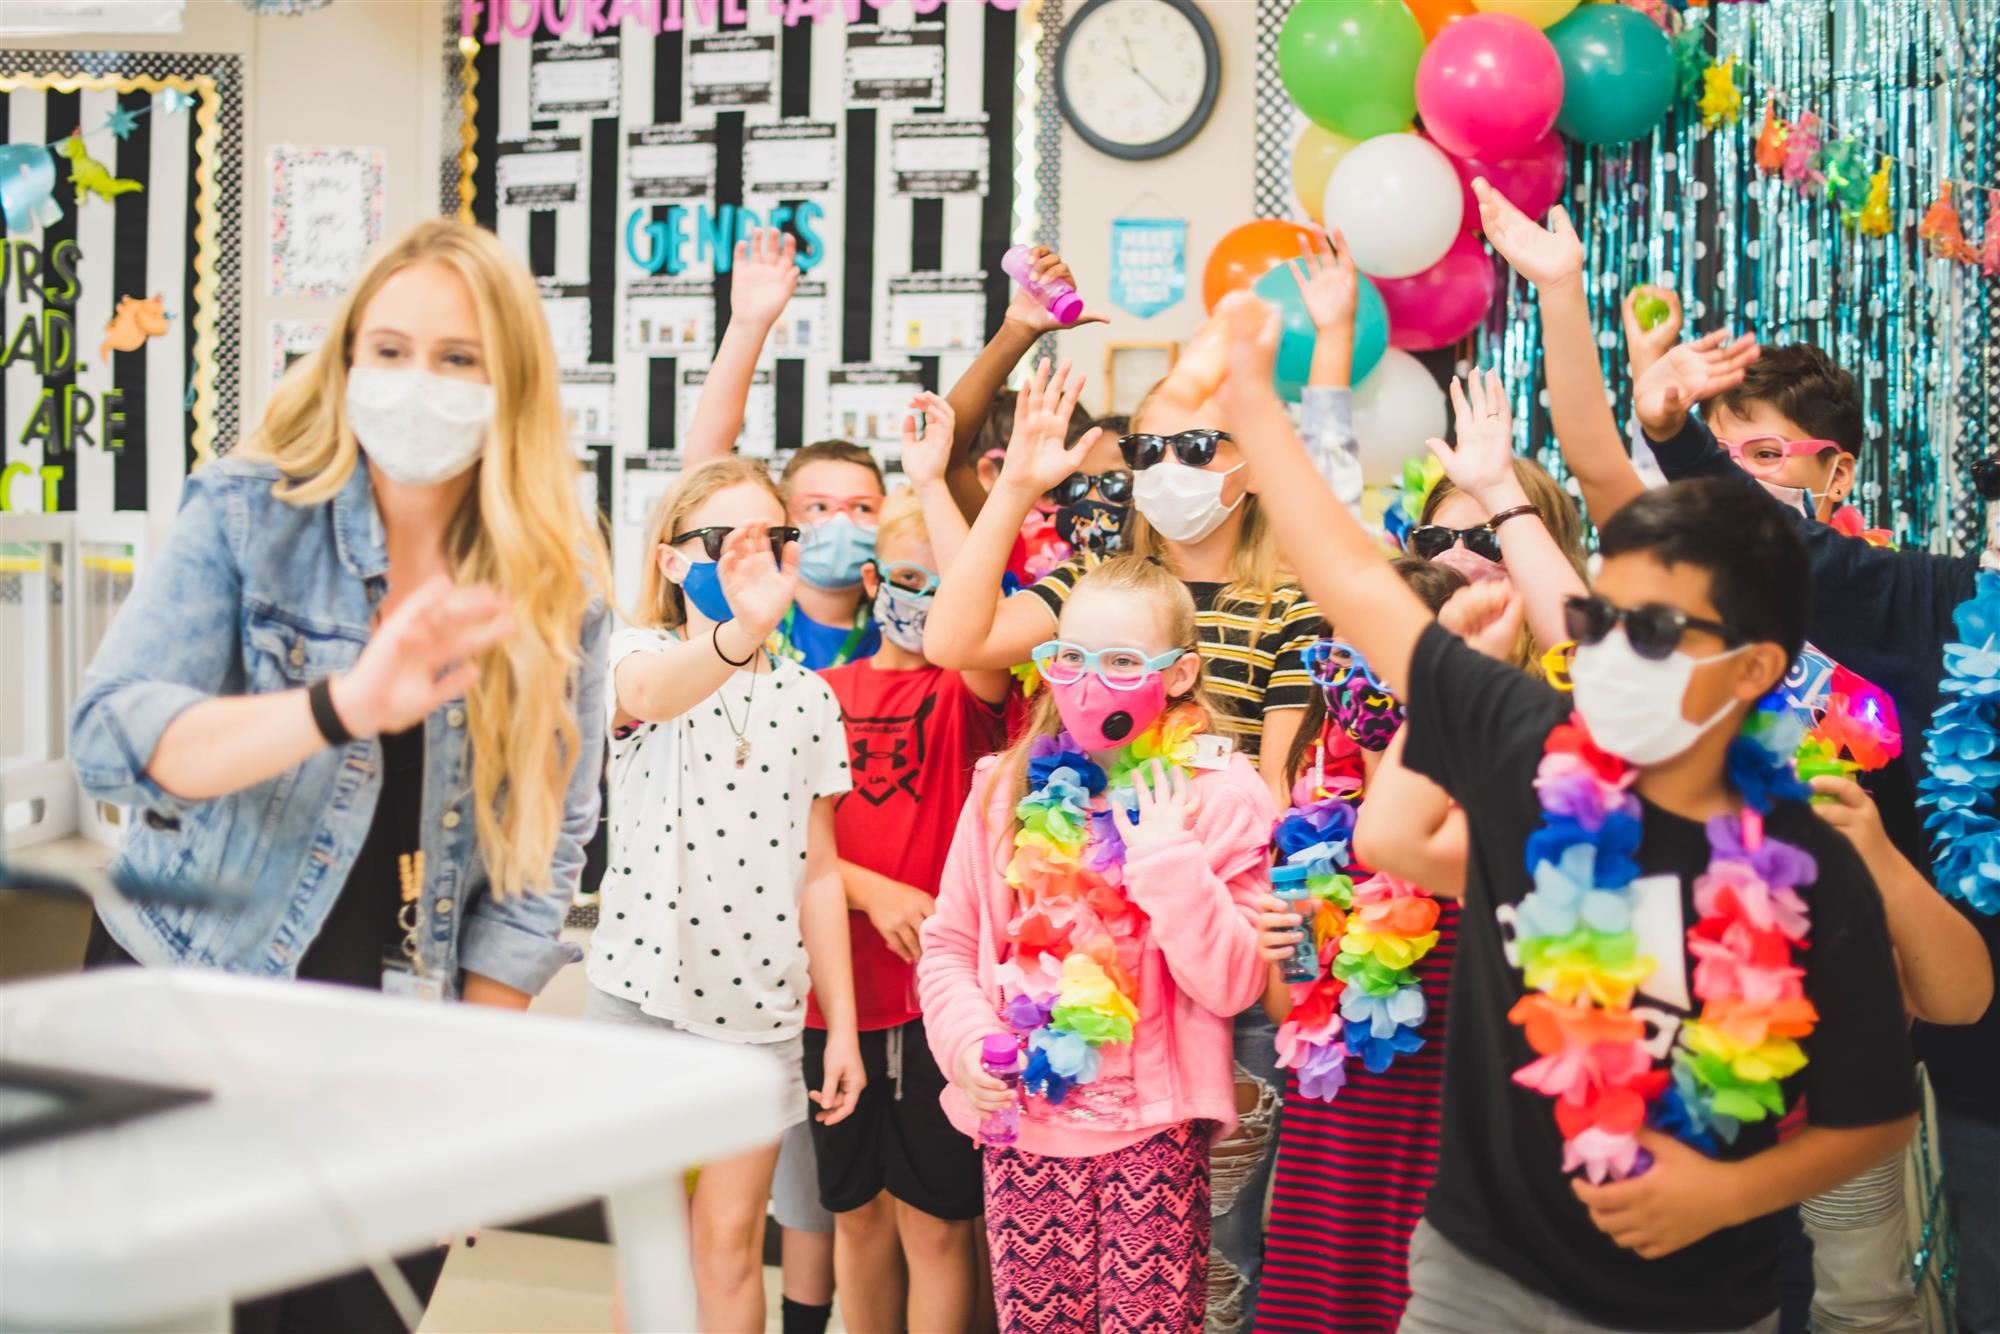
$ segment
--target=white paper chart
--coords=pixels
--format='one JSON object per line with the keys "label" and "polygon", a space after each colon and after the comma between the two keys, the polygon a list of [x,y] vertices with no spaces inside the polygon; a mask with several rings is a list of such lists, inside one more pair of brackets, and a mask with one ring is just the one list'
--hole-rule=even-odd
{"label": "white paper chart", "polygon": [[616,398],[614,372],[608,365],[564,371],[560,388],[560,394],[569,438],[576,445],[610,444],[616,440]]}
{"label": "white paper chart", "polygon": [[715,129],[677,125],[653,125],[627,131],[626,170],[629,196],[638,200],[708,199],[713,194],[716,163]]}
{"label": "white paper chart", "polygon": [[495,168],[499,203],[506,207],[546,208],[579,202],[585,166],[579,138],[537,135],[514,139],[501,139],[496,149]]}
{"label": "white paper chart", "polygon": [[714,342],[714,289],[712,281],[705,279],[655,279],[633,283],[628,287],[625,305],[626,348],[630,351],[652,355],[709,354]]}
{"label": "white paper chart", "polygon": [[829,429],[834,436],[869,446],[885,466],[900,470],[901,427],[909,412],[909,400],[922,389],[921,371],[913,364],[842,365],[829,371]]}
{"label": "white paper chart", "polygon": [[619,40],[615,34],[586,41],[538,41],[533,44],[530,83],[530,115],[536,121],[571,115],[596,117],[616,114],[619,103],[620,81]]}
{"label": "white paper chart", "polygon": [[772,102],[777,69],[776,35],[742,33],[692,39],[686,65],[690,104],[698,108],[758,106]]}
{"label": "white paper chart", "polygon": [[991,151],[986,116],[958,118],[913,116],[891,124],[891,167],[896,195],[914,197],[940,197],[950,195],[982,195],[987,192]]}
{"label": "white paper chart", "polygon": [[548,323],[559,366],[565,369],[589,365],[591,350],[591,305],[589,287],[583,284],[561,284],[542,279],[540,286],[543,310]]}
{"label": "white paper chart", "polygon": [[831,121],[787,120],[769,124],[745,127],[744,181],[747,192],[784,196],[824,195],[834,192],[838,178],[839,147],[838,126]]}
{"label": "white paper chart", "polygon": [[890,277],[888,288],[888,323],[882,346],[902,355],[931,355],[946,352],[975,350],[985,344],[985,275],[918,273]]}
{"label": "white paper chart", "polygon": [[763,358],[819,356],[828,352],[830,337],[827,285],[824,280],[800,279],[792,298],[774,325],[762,348]]}
{"label": "white paper chart", "polygon": [[[776,401],[774,376],[768,368],[754,371],[752,384],[744,406],[744,425],[737,443],[737,451],[745,456],[768,459],[775,454],[776,428]],[[708,375],[707,366],[683,366],[680,370],[679,391],[676,396],[676,443],[685,450],[701,392]]]}
{"label": "white paper chart", "polygon": [[945,25],[934,23],[899,29],[854,27],[849,29],[844,69],[848,102],[852,105],[941,105],[943,98],[945,59]]}

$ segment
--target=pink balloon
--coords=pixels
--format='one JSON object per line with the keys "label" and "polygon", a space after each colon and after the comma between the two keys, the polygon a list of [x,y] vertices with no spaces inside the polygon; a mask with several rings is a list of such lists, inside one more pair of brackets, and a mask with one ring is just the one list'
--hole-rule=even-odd
{"label": "pink balloon", "polygon": [[1566,181],[1568,143],[1553,131],[1520,155],[1497,159],[1449,155],[1464,187],[1464,229],[1471,233],[1481,229],[1477,201],[1471,187],[1472,180],[1481,176],[1527,216],[1539,221],[1561,197]]}
{"label": "pink balloon", "polygon": [[1482,243],[1470,233],[1461,233],[1441,261],[1424,271],[1405,278],[1372,278],[1388,311],[1392,346],[1417,351],[1439,348],[1453,344],[1476,328],[1494,301],[1499,286],[1497,272]]}
{"label": "pink balloon", "polygon": [[1506,158],[1525,151],[1550,132],[1562,105],[1564,84],[1561,63],[1549,38],[1531,24],[1507,14],[1481,12],[1446,26],[1423,52],[1416,76],[1416,102],[1425,129],[1448,154]]}

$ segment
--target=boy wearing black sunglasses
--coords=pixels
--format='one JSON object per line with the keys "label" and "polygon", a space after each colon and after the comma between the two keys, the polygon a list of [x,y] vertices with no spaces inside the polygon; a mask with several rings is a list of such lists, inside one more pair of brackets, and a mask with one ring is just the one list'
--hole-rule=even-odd
{"label": "boy wearing black sunglasses", "polygon": [[[1881,902],[1857,853],[1803,804],[1778,800],[1756,825],[1731,777],[1730,750],[1746,717],[1784,677],[1803,639],[1805,552],[1786,520],[1759,497],[1719,482],[1688,483],[1643,496],[1604,526],[1596,586],[1567,611],[1580,637],[1573,698],[1475,652],[1438,626],[1315,475],[1270,386],[1277,327],[1253,298],[1218,311],[1233,333],[1228,405],[1287,555],[1316,599],[1408,709],[1405,764],[1442,784],[1465,810],[1470,831],[1465,903],[1451,997],[1442,1167],[1411,1249],[1412,1299],[1401,1328],[1416,1332],[1538,1328],[1714,1331],[1776,1328],[1777,1212],[1871,1168],[1906,1144],[1914,1122],[1913,1068]],[[1712,1156],[1665,1132],[1669,1058],[1711,1020],[1717,983],[1689,930],[1712,919],[1720,883],[1748,883],[1723,857],[1723,832],[1757,845],[1784,843],[1809,855],[1812,866],[1772,866],[1737,847],[1777,883],[1791,884],[1810,923],[1810,947],[1789,955],[1817,1026],[1798,1042],[1804,1068],[1779,1074],[1791,1135],[1778,1144],[1777,1115],[1761,1111],[1717,1135]],[[1595,845],[1601,866],[1540,858],[1559,821],[1558,781],[1572,755],[1596,775],[1623,769],[1635,804],[1630,840]],[[1617,959],[1593,959],[1578,978],[1623,964],[1633,991],[1591,1005],[1543,980],[1527,991],[1513,949],[1563,928],[1546,914],[1565,902],[1583,941],[1615,931],[1634,948]],[[1596,1044],[1546,1046],[1551,1035],[1509,1021],[1558,1000],[1606,1026]],[[1476,624],[1519,618],[1519,595],[1500,582],[1468,590]],[[1619,1037],[1622,1014],[1642,1021],[1644,1070],[1627,1069],[1639,1039]],[[1630,1109],[1602,1098],[1630,1082],[1647,1091]],[[1637,1140],[1630,1155],[1591,1156],[1623,1140]],[[1559,732],[1575,715],[1584,732]]]}

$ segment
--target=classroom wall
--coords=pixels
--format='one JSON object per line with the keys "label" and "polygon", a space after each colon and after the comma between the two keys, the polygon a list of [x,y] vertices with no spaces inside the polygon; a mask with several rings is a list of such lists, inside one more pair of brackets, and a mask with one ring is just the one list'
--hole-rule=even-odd
{"label": "classroom wall", "polygon": [[[1087,146],[1065,123],[1062,141],[1060,251],[1076,270],[1085,297],[1112,315],[1113,323],[1068,331],[1058,339],[1059,351],[1092,377],[1084,402],[1094,412],[1103,412],[1106,342],[1187,340],[1205,317],[1200,298],[1201,263],[1219,236],[1251,217],[1254,136],[1256,11],[1254,0],[1197,0],[1216,32],[1223,65],[1218,101],[1205,129],[1185,148],[1164,158],[1138,164],[1111,158]],[[1122,217],[1187,220],[1188,288],[1181,303],[1144,321],[1109,308],[1106,298],[1112,220]]]}

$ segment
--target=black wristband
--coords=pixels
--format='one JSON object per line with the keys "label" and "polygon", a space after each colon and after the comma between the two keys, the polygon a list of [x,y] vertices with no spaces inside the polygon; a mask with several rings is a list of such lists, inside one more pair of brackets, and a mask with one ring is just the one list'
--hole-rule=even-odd
{"label": "black wristband", "polygon": [[712,646],[717,656],[728,665],[737,668],[748,666],[756,658],[758,650],[755,646],[749,655],[740,661],[728,658],[720,647],[719,638],[720,623],[712,630],[711,639]]}
{"label": "black wristband", "polygon": [[1500,526],[1510,519],[1531,515],[1539,516],[1539,510],[1532,504],[1524,504],[1503,511],[1491,517],[1484,526],[1490,531],[1497,531]]}
{"label": "black wristband", "polygon": [[332,746],[343,746],[356,739],[340,719],[331,699],[332,677],[324,677],[312,683],[308,688],[308,699],[314,721],[325,741]]}

